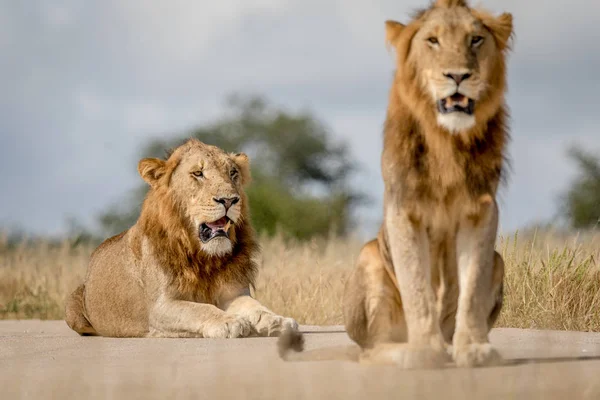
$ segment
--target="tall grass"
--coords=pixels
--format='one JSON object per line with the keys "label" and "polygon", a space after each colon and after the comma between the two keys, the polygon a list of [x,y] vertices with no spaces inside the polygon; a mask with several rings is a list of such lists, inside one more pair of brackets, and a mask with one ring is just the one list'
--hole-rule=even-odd
{"label": "tall grass", "polygon": [[[506,262],[504,307],[496,326],[567,330],[600,331],[600,233],[577,236],[546,231],[541,233],[499,238],[497,245]],[[354,239],[331,238],[306,242],[286,241],[279,237],[261,239],[263,263],[254,294],[264,304],[280,314],[293,317],[303,324],[342,324],[341,304],[345,280],[353,267],[362,243]],[[12,246],[0,238],[0,319],[25,318],[62,319],[65,298],[85,276],[89,254],[94,248],[90,245],[76,245],[68,241],[57,244],[41,241],[33,244],[25,241]]]}
{"label": "tall grass", "polygon": [[600,331],[600,233],[568,236],[546,232],[536,232],[529,238],[509,237],[501,238],[498,245],[506,264],[504,307],[497,325],[507,327],[588,331]]}

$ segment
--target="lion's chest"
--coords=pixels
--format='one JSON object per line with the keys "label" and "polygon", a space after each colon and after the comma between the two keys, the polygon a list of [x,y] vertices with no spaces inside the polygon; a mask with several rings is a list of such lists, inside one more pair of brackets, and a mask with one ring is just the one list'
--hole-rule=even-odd
{"label": "lion's chest", "polygon": [[430,128],[426,130],[415,121],[409,123],[400,119],[387,121],[382,159],[382,171],[387,190],[393,192],[395,197],[406,203],[422,203],[442,208],[447,212],[458,204],[468,204],[486,193],[494,197],[502,173],[504,160],[503,155],[505,139],[505,133],[500,122],[493,120],[488,124],[486,132],[476,137],[452,135]]}
{"label": "lion's chest", "polygon": [[249,267],[240,269],[236,262],[229,262],[219,266],[211,265],[212,268],[200,268],[191,266],[182,271],[173,282],[172,289],[180,299],[194,302],[210,304],[221,307],[224,299],[230,298],[248,288],[252,281],[252,271]]}
{"label": "lion's chest", "polygon": [[219,299],[224,287],[223,283],[225,279],[224,273],[220,271],[205,271],[190,267],[183,271],[177,278],[174,283],[176,285],[174,288],[181,300],[217,305]]}
{"label": "lion's chest", "polygon": [[429,209],[436,209],[444,213],[454,213],[474,202],[485,193],[494,196],[499,182],[501,170],[501,160],[490,160],[489,154],[472,154],[468,152],[458,152],[453,146],[437,153],[427,152],[406,154],[403,160],[394,160],[393,175],[386,183],[389,189],[396,193],[395,196],[407,204],[420,204]]}

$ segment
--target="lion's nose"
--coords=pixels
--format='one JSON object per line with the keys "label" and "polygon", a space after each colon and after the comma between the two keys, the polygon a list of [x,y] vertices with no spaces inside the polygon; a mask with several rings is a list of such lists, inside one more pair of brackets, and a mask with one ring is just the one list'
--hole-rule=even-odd
{"label": "lion's nose", "polygon": [[233,196],[229,197],[225,197],[213,198],[214,201],[218,203],[223,204],[226,210],[227,210],[232,206],[238,202],[239,202],[239,196]]}
{"label": "lion's nose", "polygon": [[445,73],[444,75],[448,78],[449,78],[455,81],[458,86],[462,81],[463,81],[471,77],[471,74],[469,73],[459,74],[461,73]]}

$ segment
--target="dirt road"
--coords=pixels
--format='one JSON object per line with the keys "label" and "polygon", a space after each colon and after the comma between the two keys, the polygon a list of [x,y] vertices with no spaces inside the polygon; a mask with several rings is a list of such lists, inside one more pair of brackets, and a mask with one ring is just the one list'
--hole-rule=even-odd
{"label": "dirt road", "polygon": [[[541,331],[510,329],[493,329],[491,339],[506,359],[517,360],[513,365],[492,368],[403,371],[391,366],[365,366],[339,361],[288,363],[280,361],[276,353],[275,338],[260,338],[221,340],[199,339],[117,339],[93,337],[80,337],[68,329],[64,321],[0,321],[0,399],[155,399],[364,399],[373,400],[387,398],[500,399],[600,399],[600,333]],[[351,343],[341,327],[323,327],[301,326],[306,335],[306,349]],[[583,360],[574,360],[578,357],[589,357]]]}

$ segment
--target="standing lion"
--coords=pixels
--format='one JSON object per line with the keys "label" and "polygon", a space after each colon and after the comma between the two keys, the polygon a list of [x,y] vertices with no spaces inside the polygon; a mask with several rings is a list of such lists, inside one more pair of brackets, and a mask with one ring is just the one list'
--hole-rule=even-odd
{"label": "standing lion", "polygon": [[249,221],[248,201],[243,188],[250,180],[249,160],[245,154],[228,154],[216,147],[191,139],[179,147],[165,160],[146,158],[139,162],[138,171],[150,187],[137,223],[126,231],[105,241],[92,253],[85,282],[77,288],[66,302],[66,323],[79,334],[119,337],[183,337],[234,338],[254,335],[276,336],[286,329],[296,330],[298,326],[294,320],[276,315],[250,296],[250,287],[254,284],[257,267],[253,259],[259,249]]}
{"label": "standing lion", "polygon": [[[343,306],[346,329],[350,338],[360,346],[360,352],[341,352],[340,357],[369,362],[389,362],[408,368],[444,366],[451,356],[458,366],[488,365],[500,361],[499,355],[489,343],[488,334],[501,309],[504,267],[502,258],[494,249],[498,220],[496,193],[504,171],[504,159],[508,137],[505,99],[505,56],[512,33],[512,18],[510,14],[495,16],[468,6],[464,0],[439,0],[427,9],[420,11],[407,26],[393,21],[386,21],[386,40],[394,47],[397,57],[397,68],[390,93],[381,163],[384,186],[384,220],[377,238],[363,247],[356,266],[346,285]],[[321,358],[319,352],[293,353],[290,349],[301,350],[302,336],[291,334],[280,338],[280,351],[285,360]]]}

